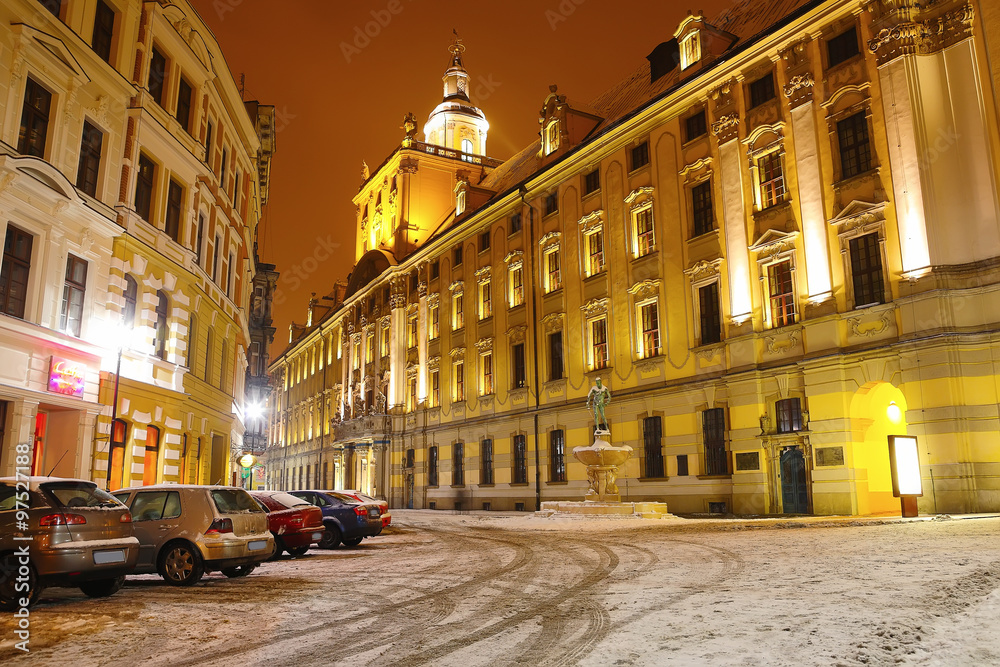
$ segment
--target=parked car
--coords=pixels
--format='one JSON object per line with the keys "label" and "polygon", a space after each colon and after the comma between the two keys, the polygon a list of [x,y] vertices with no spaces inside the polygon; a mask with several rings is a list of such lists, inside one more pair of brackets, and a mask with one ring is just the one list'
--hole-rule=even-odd
{"label": "parked car", "polygon": [[358,546],[363,538],[378,535],[382,529],[379,506],[374,503],[362,503],[351,497],[334,491],[304,490],[289,493],[321,508],[323,516],[324,530],[323,536],[319,544],[321,548],[332,549],[342,542],[347,546]]}
{"label": "parked car", "polygon": [[336,492],[349,496],[361,502],[373,502],[378,504],[380,508],[381,518],[383,528],[391,524],[391,513],[389,509],[387,501],[374,498],[356,490],[336,490]]}
{"label": "parked car", "polygon": [[[17,609],[22,598],[33,604],[44,587],[77,587],[90,597],[104,597],[112,595],[122,587],[125,575],[135,567],[139,553],[139,542],[133,534],[132,516],[128,508],[91,481],[48,477],[33,477],[26,483],[13,478],[0,478],[0,609]],[[27,544],[29,554],[27,564],[17,552]],[[27,517],[18,518],[18,510],[25,510]],[[31,538],[22,541],[15,537]]]}
{"label": "parked car", "polygon": [[274,552],[274,539],[268,529],[267,514],[245,490],[237,487],[164,484],[129,488],[117,491],[114,495],[131,508],[135,533],[139,541],[139,558],[134,573],[158,573],[170,584],[180,586],[194,585],[206,572],[218,570],[228,577],[245,577]]}
{"label": "parked car", "polygon": [[291,556],[303,556],[313,543],[317,543],[322,539],[324,529],[322,512],[320,508],[300,498],[281,491],[251,491],[250,493],[263,507],[268,513],[269,529],[275,540],[275,557],[287,550]]}

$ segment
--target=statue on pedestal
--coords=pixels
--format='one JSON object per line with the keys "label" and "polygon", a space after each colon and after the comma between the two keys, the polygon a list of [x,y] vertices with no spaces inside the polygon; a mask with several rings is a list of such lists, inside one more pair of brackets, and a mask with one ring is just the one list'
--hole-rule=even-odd
{"label": "statue on pedestal", "polygon": [[597,433],[610,433],[605,413],[605,407],[610,403],[611,397],[610,389],[602,385],[601,377],[597,377],[594,385],[588,394],[587,399],[587,408],[593,411],[596,430]]}

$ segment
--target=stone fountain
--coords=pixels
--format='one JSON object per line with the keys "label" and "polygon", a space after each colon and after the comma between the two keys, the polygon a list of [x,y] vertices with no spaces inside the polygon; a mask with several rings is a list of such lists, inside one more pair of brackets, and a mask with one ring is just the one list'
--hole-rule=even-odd
{"label": "stone fountain", "polygon": [[629,446],[613,446],[610,441],[611,435],[605,415],[605,407],[611,400],[610,390],[602,384],[598,377],[587,398],[587,408],[593,411],[595,424],[594,441],[590,446],[572,448],[573,456],[586,466],[588,480],[590,485],[583,502],[573,502],[559,501],[542,503],[541,510],[556,513],[617,515],[637,515],[647,518],[659,518],[667,515],[667,504],[660,502],[622,502],[617,483],[618,470],[631,456],[634,450]]}

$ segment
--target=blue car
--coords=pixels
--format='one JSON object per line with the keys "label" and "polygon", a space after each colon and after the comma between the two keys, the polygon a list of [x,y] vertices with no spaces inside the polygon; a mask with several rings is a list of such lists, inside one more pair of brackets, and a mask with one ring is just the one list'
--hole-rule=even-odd
{"label": "blue car", "polygon": [[289,493],[319,507],[323,514],[324,534],[317,546],[326,549],[332,549],[342,542],[346,546],[356,546],[366,537],[372,537],[379,534],[382,529],[381,513],[378,503],[362,503],[351,497],[331,491],[313,490],[289,491]]}

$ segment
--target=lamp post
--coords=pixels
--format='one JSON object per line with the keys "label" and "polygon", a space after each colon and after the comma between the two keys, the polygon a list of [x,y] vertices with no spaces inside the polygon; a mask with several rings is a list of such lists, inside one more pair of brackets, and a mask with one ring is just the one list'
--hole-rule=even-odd
{"label": "lamp post", "polygon": [[[111,333],[117,353],[111,422],[109,432],[109,441],[106,482],[106,490],[111,490],[112,463],[115,444],[115,429],[118,413],[118,405],[120,382],[120,375],[122,356],[128,342],[127,338],[129,330],[121,320]],[[123,434],[126,436],[121,444],[124,448],[127,434]]]}

